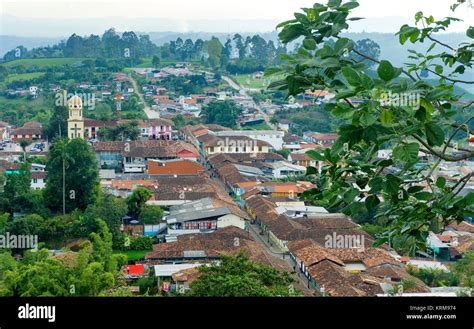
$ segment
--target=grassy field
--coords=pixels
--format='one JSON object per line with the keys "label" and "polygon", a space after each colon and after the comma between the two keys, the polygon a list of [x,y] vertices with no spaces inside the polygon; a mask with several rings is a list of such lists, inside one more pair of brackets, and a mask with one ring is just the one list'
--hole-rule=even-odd
{"label": "grassy field", "polygon": [[35,72],[31,73],[13,74],[8,75],[5,81],[5,83],[10,83],[16,81],[24,81],[31,80],[42,76],[45,74],[42,72]]}
{"label": "grassy field", "polygon": [[128,261],[137,261],[143,259],[146,252],[149,252],[153,250],[122,250],[124,251],[119,250],[115,250],[114,249],[113,254],[123,254],[127,256]]}
{"label": "grassy field", "polygon": [[8,68],[15,66],[22,65],[26,68],[37,66],[38,67],[50,67],[61,66],[66,64],[70,64],[82,61],[86,58],[42,58],[38,59],[21,59],[7,62],[0,64]]}
{"label": "grassy field", "polygon": [[[150,57],[146,58],[143,58],[143,62],[142,63],[135,66],[133,67],[142,68],[148,68],[153,67],[152,62],[152,58]],[[161,65],[173,65],[179,62],[175,60],[161,60]],[[200,64],[200,61],[196,60],[189,61],[194,65]]]}

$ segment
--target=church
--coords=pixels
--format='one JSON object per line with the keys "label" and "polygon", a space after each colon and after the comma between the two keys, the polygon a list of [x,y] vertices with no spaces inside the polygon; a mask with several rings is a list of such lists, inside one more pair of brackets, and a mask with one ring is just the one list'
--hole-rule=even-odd
{"label": "church", "polygon": [[75,94],[68,102],[68,106],[69,114],[67,128],[67,134],[69,138],[79,138],[84,139],[84,125],[83,110],[83,106],[82,101],[80,97]]}

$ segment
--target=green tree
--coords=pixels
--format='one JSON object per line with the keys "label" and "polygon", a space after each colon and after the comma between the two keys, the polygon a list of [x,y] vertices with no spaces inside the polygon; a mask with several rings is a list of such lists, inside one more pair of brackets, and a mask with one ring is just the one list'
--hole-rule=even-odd
{"label": "green tree", "polygon": [[96,231],[98,230],[96,219],[99,218],[104,220],[110,232],[116,237],[120,234],[120,226],[122,222],[122,218],[127,214],[128,210],[127,204],[125,200],[121,198],[117,198],[111,195],[100,192],[96,202],[88,206],[84,214],[87,220],[87,226],[90,231]]}
{"label": "green tree", "polygon": [[145,188],[140,187],[133,190],[132,194],[128,197],[126,201],[128,206],[129,214],[138,219],[142,211],[145,207],[146,206],[146,202],[150,199],[152,195],[151,191]]}
{"label": "green tree", "polygon": [[63,136],[67,136],[67,130],[68,110],[66,106],[55,106],[52,113],[51,117],[45,126],[43,130],[43,134],[51,141],[56,137],[60,135]]}
{"label": "green tree", "polygon": [[191,284],[191,295],[201,297],[247,297],[294,296],[300,294],[291,286],[294,281],[287,272],[281,272],[269,266],[258,264],[253,262],[242,252],[236,256],[223,256],[219,265],[214,263],[210,266],[203,266],[199,268],[201,274],[199,278]]}
{"label": "green tree", "polygon": [[236,121],[242,110],[240,106],[229,100],[223,101],[212,101],[206,106],[202,110],[200,115],[204,122],[205,123],[218,124],[227,127],[231,127],[231,128],[236,126]]}
{"label": "green tree", "polygon": [[160,66],[161,62],[160,57],[156,55],[154,55],[152,59],[152,64],[154,68],[158,68]]}
{"label": "green tree", "polygon": [[[338,130],[339,138],[330,149],[309,151],[310,156],[324,163],[319,179],[318,187],[303,194],[306,199],[335,211],[341,211],[350,216],[363,207],[376,210],[376,218],[387,218],[387,225],[376,241],[376,246],[396,239],[401,245],[409,246],[408,254],[425,249],[429,230],[437,230],[454,221],[460,222],[466,217],[473,217],[474,192],[461,197],[460,192],[474,174],[469,173],[451,182],[434,174],[441,161],[455,163],[473,157],[474,151],[468,146],[460,145],[456,154],[452,140],[459,134],[465,134],[472,119],[472,103],[465,105],[459,103],[460,96],[454,93],[454,85],[474,83],[463,78],[464,71],[472,70],[473,28],[467,30],[466,35],[469,40],[454,48],[437,40],[437,33],[445,30],[458,19],[450,17],[437,20],[420,12],[415,15],[415,26],[403,25],[398,34],[401,43],[431,42],[424,54],[410,49],[407,67],[394,67],[388,60],[378,60],[358,51],[354,41],[340,34],[349,27],[348,23],[359,18],[349,16],[358,3],[354,1],[344,3],[340,0],[331,0],[325,5],[319,4],[295,14],[295,19],[280,24],[279,38],[284,45],[303,36],[303,45],[295,54],[286,56],[284,66],[266,70],[267,75],[278,73],[285,77],[270,84],[269,90],[287,90],[289,95],[297,96],[307,90],[327,90],[336,95],[324,108],[343,121]],[[372,161],[378,150],[388,147],[393,150],[392,159]],[[426,167],[419,167],[419,150],[437,160]],[[440,79],[431,85],[418,76],[425,69]],[[375,62],[378,76],[372,77],[366,73],[366,61]],[[409,95],[416,101],[398,102],[386,94]],[[366,59],[361,62],[351,60],[347,54],[353,53]],[[464,113],[463,121],[455,121],[452,115]],[[309,167],[306,173],[319,175],[318,169]],[[337,40],[332,47],[327,42],[330,38]],[[382,201],[386,207],[378,207]],[[364,197],[366,202],[357,202]]]}
{"label": "green tree", "polygon": [[[47,205],[53,210],[59,211],[62,207],[63,197],[63,193],[65,194],[66,204],[66,211],[71,211],[77,208],[83,210],[97,199],[99,184],[98,166],[95,155],[90,146],[87,142],[81,139],[72,139],[62,138],[56,140],[52,147],[48,156],[47,164],[46,185],[44,193]],[[64,162],[65,189],[63,192],[63,160]]]}
{"label": "green tree", "polygon": [[141,210],[138,218],[142,224],[156,224],[160,222],[161,222],[163,215],[163,210],[158,206],[150,206],[145,204],[142,208]]}

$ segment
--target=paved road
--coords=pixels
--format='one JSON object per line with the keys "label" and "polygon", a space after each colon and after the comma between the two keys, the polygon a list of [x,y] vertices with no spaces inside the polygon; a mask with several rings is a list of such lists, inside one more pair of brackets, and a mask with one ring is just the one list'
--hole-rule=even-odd
{"label": "paved road", "polygon": [[[238,90],[240,94],[244,96],[248,96],[248,92],[255,91],[255,90],[249,88],[245,88],[243,87],[239,84],[229,77],[225,76],[222,76],[222,79],[226,82],[234,89]],[[259,105],[254,102],[254,105],[257,110],[264,119],[266,124],[272,128],[273,129],[277,129],[274,125],[270,123],[270,117],[263,111]]]}
{"label": "paved road", "polygon": [[134,89],[144,107],[144,111],[148,119],[156,119],[160,118],[160,113],[151,109],[147,104],[142,93],[140,93],[140,90],[137,83],[133,78],[131,74],[128,76],[128,80],[131,82]]}

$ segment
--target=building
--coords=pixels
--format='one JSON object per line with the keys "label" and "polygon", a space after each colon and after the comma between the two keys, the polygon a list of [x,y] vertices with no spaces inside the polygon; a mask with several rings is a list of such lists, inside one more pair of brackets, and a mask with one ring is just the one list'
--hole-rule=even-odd
{"label": "building", "polygon": [[337,139],[338,139],[339,135],[335,133],[324,133],[310,132],[306,132],[303,137],[305,141],[309,142],[310,143],[315,143],[324,147],[331,147]]}
{"label": "building", "polygon": [[80,97],[75,94],[68,102],[69,116],[67,126],[68,127],[67,131],[68,137],[72,139],[75,138],[84,138],[85,134],[84,128],[83,107],[82,101]]}
{"label": "building", "polygon": [[46,172],[42,171],[34,171],[36,172],[31,172],[31,188],[36,190],[45,188],[46,184],[45,185],[45,180]]}
{"label": "building", "polygon": [[287,162],[281,161],[279,161],[271,164],[272,172],[272,176],[275,178],[286,178],[292,176],[299,176],[304,175],[306,171],[306,167],[292,164]]}
{"label": "building", "polygon": [[276,150],[281,150],[284,144],[283,139],[285,133],[282,131],[270,130],[272,131],[258,130],[232,130],[230,131],[223,131],[215,132],[216,136],[223,138],[228,137],[231,139],[235,139],[238,137],[244,137],[249,138],[255,140],[260,140],[266,142],[271,145],[272,148]]}
{"label": "building", "polygon": [[136,141],[124,142],[120,141],[102,142],[95,142],[94,149],[99,165],[112,167],[121,168],[128,173],[145,173],[147,169],[148,160],[159,160],[163,161],[168,160],[179,159],[195,161],[198,159],[198,152],[189,144],[182,141],[162,140],[147,140],[145,141]]}
{"label": "building", "polygon": [[23,139],[32,141],[37,140],[41,140],[42,138],[42,124],[38,122],[26,122],[22,127],[16,128],[11,131],[11,136],[12,140],[16,142]]}
{"label": "building", "polygon": [[241,229],[245,229],[245,220],[249,218],[247,214],[231,202],[225,202],[219,199],[210,197],[176,206],[170,207],[170,214],[164,217],[168,229],[167,233],[172,236],[195,233],[204,233],[214,231],[220,228],[231,226],[237,227]]}
{"label": "building", "polygon": [[180,175],[185,175],[192,176],[197,175],[197,176],[205,174],[205,168],[195,161],[179,159],[175,160],[162,161],[158,160],[148,160],[148,175],[171,175],[175,176]]}

